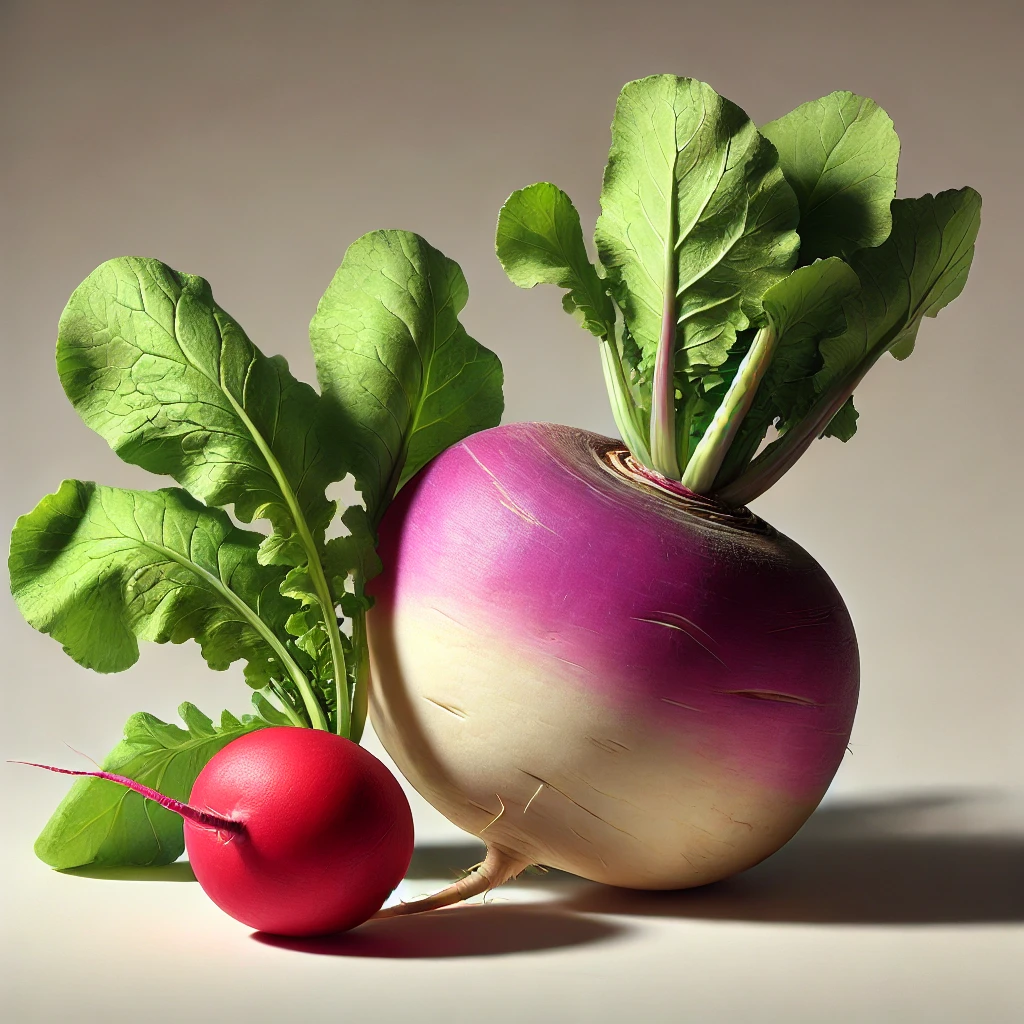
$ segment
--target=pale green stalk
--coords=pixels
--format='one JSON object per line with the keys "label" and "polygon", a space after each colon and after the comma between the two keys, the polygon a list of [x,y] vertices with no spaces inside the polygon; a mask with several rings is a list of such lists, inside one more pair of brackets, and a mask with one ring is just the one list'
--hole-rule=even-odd
{"label": "pale green stalk", "polygon": [[[319,551],[307,524],[297,496],[273,452],[242,406],[236,400],[228,389],[224,388],[224,392],[239,417],[246,425],[257,446],[263,455],[284,497],[307,560],[307,570],[316,595],[329,641],[335,684],[337,707],[336,733],[348,737],[350,718],[346,665],[334,603],[320,559]],[[315,727],[329,729],[321,708],[319,714],[314,720]],[[315,725],[319,720],[323,725]]]}
{"label": "pale green stalk", "polygon": [[[356,656],[355,674],[352,698],[352,706],[351,725],[349,738],[358,743],[361,738],[366,722],[368,707],[369,661],[365,622],[366,614],[363,610],[353,617],[352,643]],[[361,581],[356,587],[361,589]]]}
{"label": "pale green stalk", "polygon": [[737,432],[752,404],[760,384],[775,352],[778,339],[772,328],[767,326],[758,331],[750,348],[744,357],[711,423],[700,440],[687,464],[682,480],[683,485],[695,493],[704,494],[709,493]]}
{"label": "pale green stalk", "polygon": [[794,465],[847,401],[866,374],[887,349],[883,347],[855,368],[854,372],[843,378],[821,395],[805,416],[755,459],[739,477],[715,494],[721,501],[734,506],[746,505],[769,489]]}
{"label": "pale green stalk", "polygon": [[675,385],[676,295],[676,258],[673,244],[674,230],[667,232],[663,289],[664,293],[661,332],[656,352],[652,389],[652,404],[650,430],[650,448],[654,469],[667,478],[677,480],[681,478],[676,431]]}
{"label": "pale green stalk", "polygon": [[635,418],[636,406],[629,393],[622,366],[616,347],[614,329],[610,328],[608,333],[601,339],[599,344],[603,373],[615,423],[623,440],[636,459],[649,466],[651,459],[647,444]]}

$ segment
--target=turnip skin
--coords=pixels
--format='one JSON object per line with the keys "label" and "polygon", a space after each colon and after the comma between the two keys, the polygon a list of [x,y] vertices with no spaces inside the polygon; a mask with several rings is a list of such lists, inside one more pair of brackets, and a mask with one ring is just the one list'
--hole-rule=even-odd
{"label": "turnip skin", "polygon": [[731,514],[693,496],[673,495],[615,472],[604,459],[617,443],[572,428],[542,424],[515,424],[478,433],[442,454],[402,491],[381,524],[381,556],[387,570],[374,584],[375,605],[368,618],[372,672],[371,717],[381,741],[410,782],[451,821],[505,852],[510,871],[534,861],[618,886],[674,889],[713,881],[755,864],[787,841],[817,805],[843,757],[857,701],[858,663],[855,633],[841,598],[822,568],[798,545],[743,512]]}
{"label": "turnip skin", "polygon": [[318,730],[278,727],[259,730],[235,740],[212,758],[200,774],[192,790],[189,803],[242,823],[245,832],[233,834],[184,821],[185,845],[193,871],[205,892],[226,913],[254,929],[291,936],[326,934],[351,929],[374,915],[405,875],[413,850],[413,823],[409,803],[392,773],[367,750],[339,736]]}

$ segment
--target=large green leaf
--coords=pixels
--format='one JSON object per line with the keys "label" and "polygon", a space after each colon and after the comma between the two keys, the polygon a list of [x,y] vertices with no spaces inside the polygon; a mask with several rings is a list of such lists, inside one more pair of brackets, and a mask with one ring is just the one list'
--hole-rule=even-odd
{"label": "large green leaf", "polygon": [[893,223],[890,237],[878,248],[861,250],[850,261],[862,284],[859,293],[844,304],[846,326],[840,333],[821,341],[823,365],[814,378],[817,392],[826,392],[846,380],[859,379],[882,353],[892,350],[903,359],[911,353],[922,318],[936,316],[941,309],[960,294],[967,280],[980,223],[981,197],[972,188],[965,188],[917,198],[895,200],[892,205]]}
{"label": "large green leaf", "polygon": [[[182,818],[115,782],[94,778],[77,779],[34,843],[37,857],[57,870],[93,864],[111,866],[171,864],[184,850]],[[178,708],[186,729],[167,723],[148,713],[132,714],[125,726],[123,739],[102,762],[102,770],[128,777],[181,802],[187,802],[197,776],[212,756],[237,737],[271,724],[260,717],[247,715],[239,719],[224,711],[219,727],[192,705],[186,702]]]}
{"label": "large green leaf", "polygon": [[319,399],[314,389],[292,377],[283,358],[263,356],[233,319],[215,303],[208,283],[200,277],[178,273],[157,260],[125,257],[103,263],[75,290],[59,322],[57,364],[64,390],[89,427],[97,431],[125,461],[174,478],[193,495],[214,506],[232,505],[239,520],[269,519],[275,532],[261,551],[261,560],[298,566],[310,555],[300,536],[305,531],[321,539],[335,509],[324,493],[328,484],[342,477],[338,449],[321,444],[317,429]]}
{"label": "large green leaf", "polygon": [[101,265],[75,290],[60,320],[57,353],[58,368],[65,391],[87,424],[101,434],[122,458],[155,473],[169,474],[198,499],[217,506],[233,505],[236,516],[245,522],[264,517],[274,530],[259,548],[261,562],[297,566],[304,588],[292,581],[288,593],[316,609],[321,623],[315,635],[327,653],[327,681],[340,691],[348,670],[335,610],[339,594],[332,591],[322,567],[326,530],[336,506],[326,497],[326,487],[343,476],[340,444],[322,444],[322,402],[312,387],[294,379],[282,357],[267,358],[252,344],[238,324],[216,304],[205,279],[176,272],[155,259],[119,258]]}
{"label": "large green leaf", "polygon": [[259,565],[255,555],[261,536],[234,527],[224,512],[206,507],[182,490],[132,491],[69,480],[15,524],[9,562],[12,592],[22,613],[31,626],[52,636],[77,663],[103,673],[127,669],[139,659],[139,639],[163,643],[196,639],[209,666],[222,670],[241,658],[249,684],[261,688],[271,680],[296,680],[297,669],[283,642],[285,619],[296,606],[278,591],[284,575],[282,568]]}
{"label": "large green leaf", "polygon": [[614,332],[615,310],[607,291],[607,286],[599,277],[587,253],[579,216],[569,197],[554,185],[546,182],[535,184],[513,193],[500,210],[496,235],[496,253],[510,280],[520,287],[531,288],[538,284],[552,284],[567,290],[563,307],[575,316],[583,327],[598,337],[612,337]]}
{"label": "large green leaf", "polygon": [[889,116],[871,100],[843,90],[804,104],[760,130],[777,148],[785,177],[794,190],[800,205],[801,264],[830,256],[851,257],[859,248],[879,245],[887,238],[891,226],[890,205],[895,195],[900,144]]}
{"label": "large green leaf", "polygon": [[469,296],[466,280],[459,266],[412,232],[378,231],[362,236],[349,247],[310,324],[310,335],[324,397],[332,403],[332,424],[361,492],[374,523],[395,491],[434,456],[471,433],[498,424],[503,407],[501,366],[496,356],[471,338],[457,319]]}
{"label": "large green leaf", "polygon": [[627,324],[648,365],[653,363],[664,323],[676,325],[676,367],[692,372],[723,364],[739,332],[761,315],[760,296],[795,264],[799,240],[795,232],[799,206],[783,176],[774,147],[760,135],[743,111],[701,82],[663,74],[630,83],[621,91],[612,126],[612,143],[601,196],[602,213],[597,223],[596,244],[615,298],[623,310]]}

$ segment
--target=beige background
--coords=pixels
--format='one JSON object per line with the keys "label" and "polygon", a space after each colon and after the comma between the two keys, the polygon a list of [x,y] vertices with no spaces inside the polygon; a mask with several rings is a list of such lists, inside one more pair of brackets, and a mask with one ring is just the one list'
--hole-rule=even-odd
{"label": "beige background", "polygon": [[[72,288],[104,258],[147,254],[210,279],[216,295],[265,351],[285,353],[298,376],[313,379],[305,327],[348,242],[377,226],[415,229],[464,266],[472,292],[464,323],[505,362],[507,420],[548,419],[611,432],[594,342],[561,313],[555,291],[520,292],[508,283],[492,254],[498,206],[515,187],[549,178],[573,195],[587,231],[593,226],[614,98],[625,80],[664,70],[703,78],[762,122],[838,87],[870,94],[890,112],[902,139],[901,196],[972,184],[986,200],[981,238],[968,290],[938,321],[926,323],[910,362],[884,361],[857,394],[862,428],[850,445],[822,441],[755,509],[817,556],[846,597],[862,640],[863,696],[852,745],[831,794],[833,808],[748,888],[658,905],[582,903],[572,913],[536,907],[577,891],[566,881],[511,890],[505,904],[403,935],[394,961],[372,944],[342,949],[364,959],[303,956],[259,945],[212,909],[196,887],[88,881],[52,875],[30,856],[30,841],[65,788],[60,779],[5,766],[6,985],[11,1020],[224,1020],[224,999],[248,1020],[278,1019],[301,1006],[306,1020],[332,1020],[355,1009],[369,1019],[613,1020],[635,1010],[654,1020],[1009,1021],[1024,1005],[1019,979],[1022,849],[1010,801],[1022,778],[1021,409],[1024,349],[1021,321],[1022,9],[1014,0],[951,2],[608,3],[157,3],[2,3],[3,157],[3,530],[67,476],[145,487],[156,481],[121,462],[81,424],[61,393],[52,360],[56,319]],[[101,757],[136,709],[170,717],[181,700],[242,711],[247,696],[239,674],[206,672],[194,648],[147,648],[131,673],[103,678],[78,669],[51,640],[28,629],[7,596],[1,597],[4,661],[1,757],[74,762],[64,742]],[[417,802],[421,841],[458,842],[449,825]],[[175,970],[193,991],[183,1002],[152,975]]]}

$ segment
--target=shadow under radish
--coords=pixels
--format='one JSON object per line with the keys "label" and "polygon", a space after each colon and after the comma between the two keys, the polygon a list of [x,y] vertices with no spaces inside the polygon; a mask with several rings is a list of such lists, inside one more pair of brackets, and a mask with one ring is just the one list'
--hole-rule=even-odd
{"label": "shadow under radish", "polygon": [[393,959],[427,959],[492,956],[584,946],[613,939],[630,930],[620,923],[539,905],[524,904],[516,905],[486,903],[458,906],[420,915],[368,922],[356,929],[336,935],[307,938],[286,937],[257,932],[252,934],[253,940],[269,946],[315,955]]}

